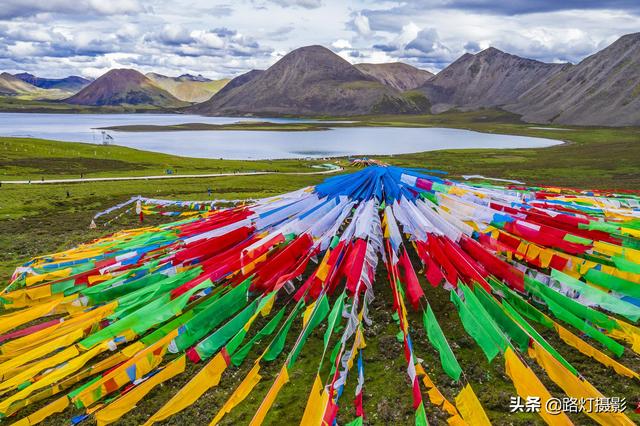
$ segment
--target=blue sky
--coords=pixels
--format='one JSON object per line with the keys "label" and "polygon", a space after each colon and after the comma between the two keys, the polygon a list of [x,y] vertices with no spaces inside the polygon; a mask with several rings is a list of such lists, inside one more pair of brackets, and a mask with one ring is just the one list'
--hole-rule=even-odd
{"label": "blue sky", "polygon": [[124,67],[173,75],[189,72],[215,78],[236,75],[254,68],[266,68],[292,49],[308,44],[323,44],[353,63],[401,61],[436,72],[466,52],[475,52],[490,46],[518,55],[549,62],[577,62],[614,41],[620,36],[640,29],[640,0],[587,1],[575,0],[518,0],[512,1],[456,0],[376,1],[360,0],[153,0],[0,0],[0,71],[29,71],[48,78],[74,74],[96,77],[111,68]]}

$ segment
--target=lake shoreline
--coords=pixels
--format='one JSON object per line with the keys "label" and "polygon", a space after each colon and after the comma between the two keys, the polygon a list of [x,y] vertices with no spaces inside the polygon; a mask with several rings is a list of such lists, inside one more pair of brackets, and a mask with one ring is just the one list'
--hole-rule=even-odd
{"label": "lake shoreline", "polygon": [[530,130],[521,135],[521,127],[509,127],[519,132],[504,131],[500,122],[488,127],[480,121],[486,116],[473,116],[473,121],[441,122],[426,116],[412,116],[413,122],[406,117],[382,116],[344,121],[327,117],[320,121],[285,118],[265,118],[258,120],[245,117],[208,117],[177,115],[134,115],[130,114],[112,115],[84,115],[68,116],[49,114],[0,114],[0,136],[34,138],[122,146],[140,150],[186,157],[238,160],[262,160],[328,158],[399,155],[450,149],[496,149],[541,148],[562,144],[559,132]]}
{"label": "lake shoreline", "polygon": [[326,131],[332,129],[325,125],[317,125],[314,123],[276,123],[259,121],[261,122],[240,122],[229,124],[189,123],[173,125],[126,125],[102,127],[95,128],[98,130],[107,130],[121,132],[164,132],[187,131],[268,131],[290,132],[311,131]]}

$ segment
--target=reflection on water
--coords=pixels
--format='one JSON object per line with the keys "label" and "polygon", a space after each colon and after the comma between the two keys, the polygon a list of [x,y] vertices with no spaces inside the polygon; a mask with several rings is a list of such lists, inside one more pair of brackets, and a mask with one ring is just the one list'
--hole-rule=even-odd
{"label": "reflection on water", "polygon": [[[204,158],[243,159],[317,158],[356,155],[385,155],[420,152],[445,149],[486,148],[513,148],[544,147],[562,143],[556,140],[506,135],[488,134],[456,129],[436,128],[363,128],[338,128],[327,131],[293,132],[261,131],[189,131],[167,132],[108,132],[113,138],[112,143],[138,149],[184,156]],[[99,127],[140,124],[168,125],[193,122],[223,124],[256,119],[252,118],[191,116],[176,114],[54,114],[0,113],[0,136],[20,136],[89,143],[102,143],[101,131],[95,129]],[[289,119],[259,119],[274,122],[313,121]]]}

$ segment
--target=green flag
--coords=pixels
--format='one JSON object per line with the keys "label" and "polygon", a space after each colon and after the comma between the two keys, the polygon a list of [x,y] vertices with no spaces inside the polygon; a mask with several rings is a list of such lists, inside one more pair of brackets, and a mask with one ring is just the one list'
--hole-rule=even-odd
{"label": "green flag", "polygon": [[267,349],[267,351],[263,357],[265,361],[272,361],[276,359],[280,354],[283,350],[288,332],[293,322],[303,305],[303,299],[299,299],[301,300],[295,306],[293,311],[285,323]]}
{"label": "green flag", "polygon": [[489,362],[491,362],[500,351],[498,344],[490,337],[485,329],[478,321],[468,308],[460,299],[453,289],[450,293],[450,298],[458,310],[459,316],[464,328],[472,337],[482,349]]}
{"label": "green flag", "polygon": [[605,314],[585,306],[574,300],[564,295],[525,275],[525,289],[531,292],[541,298],[547,298],[552,300],[565,309],[571,312],[575,315],[608,330],[619,328],[616,322]]}
{"label": "green flag", "polygon": [[180,350],[184,350],[192,346],[199,340],[224,321],[245,307],[247,303],[247,292],[250,284],[250,280],[246,280],[229,291],[206,309],[200,312],[183,327],[180,334],[176,337],[175,342],[177,346]]}
{"label": "green flag", "polygon": [[637,306],[616,297],[598,288],[587,284],[556,269],[551,269],[551,277],[569,287],[583,296],[589,301],[608,311],[624,316],[632,321],[636,322],[640,317],[640,311]]}
{"label": "green flag", "polygon": [[425,411],[423,402],[422,401],[416,410],[415,415],[415,425],[418,426],[428,426],[428,422]]}
{"label": "green flag", "polygon": [[586,280],[600,286],[637,299],[640,298],[640,287],[637,283],[620,278],[592,268],[584,276]]}
{"label": "green flag", "polygon": [[446,374],[456,381],[458,381],[462,372],[462,370],[439,325],[430,305],[428,303],[426,311],[423,312],[423,320],[425,329],[430,342],[439,353],[442,366]]}
{"label": "green flag", "polygon": [[259,299],[256,299],[241,312],[205,339],[200,342],[196,345],[196,349],[201,359],[208,359],[227,343],[234,335],[240,331],[254,314],[258,305]]}
{"label": "green flag", "polygon": [[605,346],[619,358],[624,352],[624,347],[609,337],[605,335],[593,327],[583,320],[579,318],[549,298],[545,297],[545,301],[555,316],[559,319],[569,324],[583,332],[587,335]]}
{"label": "green flag", "polygon": [[252,339],[239,349],[236,351],[230,350],[231,355],[231,361],[235,366],[239,366],[244,360],[254,345],[263,338],[272,334],[284,316],[286,307],[283,307]]}
{"label": "green flag", "polygon": [[503,305],[505,309],[512,317],[518,323],[525,329],[534,340],[542,346],[575,375],[577,375],[577,370],[567,361],[523,318],[519,314],[507,301],[503,301]]}
{"label": "green flag", "polygon": [[295,361],[299,355],[308,337],[315,328],[323,321],[330,311],[330,307],[326,293],[316,303],[315,307],[302,333],[301,337],[292,351],[287,367],[290,368],[294,365]]}
{"label": "green flag", "polygon": [[488,293],[480,286],[475,286],[474,291],[477,298],[489,314],[498,325],[511,339],[519,347],[521,351],[526,352],[529,345],[529,336],[524,330],[505,313],[501,305]]}

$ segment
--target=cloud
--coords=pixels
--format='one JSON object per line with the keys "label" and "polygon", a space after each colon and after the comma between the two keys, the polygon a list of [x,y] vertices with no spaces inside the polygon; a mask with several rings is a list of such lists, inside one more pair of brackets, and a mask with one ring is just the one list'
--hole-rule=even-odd
{"label": "cloud", "polygon": [[232,15],[234,13],[234,9],[230,6],[232,5],[225,4],[221,5],[217,5],[209,8],[207,8],[207,13],[208,13],[214,16],[220,17],[224,17]]}
{"label": "cloud", "polygon": [[373,47],[374,49],[379,50],[385,52],[394,52],[398,50],[398,47],[394,45],[386,44],[374,44]]}
{"label": "cloud", "polygon": [[179,46],[185,44],[189,44],[195,41],[188,29],[179,25],[173,24],[167,24],[158,32],[150,35],[150,39],[154,39],[163,44],[171,46]]}
{"label": "cloud", "polygon": [[359,35],[366,36],[370,35],[372,33],[369,21],[369,18],[365,15],[358,13],[352,19],[349,24]]}
{"label": "cloud", "polygon": [[256,68],[264,69],[293,49],[305,45],[319,44],[328,46],[350,62],[371,62],[402,61],[437,72],[465,52],[475,52],[491,45],[513,54],[549,62],[578,61],[611,43],[623,34],[637,31],[640,2],[620,0],[600,1],[515,0],[511,2],[479,0],[351,0],[347,1],[329,0],[155,0],[151,2],[139,0],[0,0],[0,70],[14,72],[26,70],[45,76],[60,77],[67,73],[95,75],[112,67],[130,67],[172,75],[188,72],[214,77],[229,76]]}
{"label": "cloud", "polygon": [[266,36],[271,40],[276,41],[282,41],[288,39],[290,33],[296,29],[295,25],[291,24],[287,24],[277,28],[274,30],[266,32]]}
{"label": "cloud", "polygon": [[340,50],[343,49],[348,49],[352,48],[352,47],[351,43],[347,40],[343,39],[339,39],[335,41],[330,45],[333,47]]}
{"label": "cloud", "polygon": [[283,7],[300,7],[308,9],[314,9],[318,8],[322,6],[322,0],[272,0],[270,1]]}
{"label": "cloud", "polygon": [[84,15],[89,14],[96,15],[123,15],[139,13],[145,10],[137,0],[76,0],[72,1],[64,0],[3,0],[0,3],[0,19],[9,19],[21,17],[29,17],[37,14],[44,13],[67,15]]}
{"label": "cloud", "polygon": [[437,48],[437,44],[439,43],[439,39],[437,31],[432,28],[421,30],[417,35],[417,37],[406,45],[406,49],[414,49],[423,53],[430,53],[434,52]]}
{"label": "cloud", "polygon": [[636,12],[640,11],[640,3],[636,0],[609,0],[605,1],[597,0],[521,0],[501,1],[479,0],[451,0],[449,1],[439,2],[428,1],[415,3],[425,3],[430,4],[437,3],[441,3],[441,7],[470,11],[476,11],[486,13],[506,15],[511,15],[549,12],[567,10],[596,10],[600,9],[633,11]]}
{"label": "cloud", "polygon": [[474,41],[468,41],[464,46],[464,50],[471,53],[475,53],[481,50],[482,50],[478,42]]}

